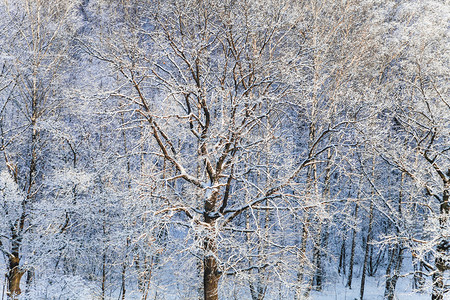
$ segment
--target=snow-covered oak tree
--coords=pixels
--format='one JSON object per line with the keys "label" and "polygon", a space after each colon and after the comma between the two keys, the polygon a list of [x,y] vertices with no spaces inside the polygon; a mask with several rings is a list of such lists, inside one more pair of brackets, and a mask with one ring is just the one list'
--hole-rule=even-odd
{"label": "snow-covered oak tree", "polygon": [[[304,159],[297,159],[285,165],[291,155],[287,142],[279,137],[285,128],[282,124],[287,120],[283,110],[295,91],[291,76],[284,77],[290,69],[301,68],[302,55],[298,55],[298,44],[302,39],[302,33],[297,27],[300,22],[300,6],[289,1],[242,2],[192,1],[175,1],[155,5],[140,3],[114,7],[113,13],[123,13],[123,23],[111,29],[113,35],[102,37],[107,46],[93,43],[86,48],[94,56],[108,63],[121,77],[122,86],[113,96],[129,100],[131,112],[142,121],[152,139],[154,155],[148,157],[153,164],[157,161],[158,173],[150,174],[160,188],[147,196],[163,199],[153,209],[156,215],[173,215],[173,221],[187,223],[195,246],[192,251],[202,262],[204,299],[217,299],[219,295],[218,287],[220,276],[276,267],[277,262],[268,260],[264,265],[257,264],[251,253],[233,253],[232,248],[240,241],[256,239],[260,244],[263,236],[258,224],[270,216],[260,217],[260,210],[255,216],[248,212],[265,203],[270,211],[277,199],[284,198],[283,192],[317,153],[312,153]],[[259,287],[254,299],[263,298],[265,287]],[[262,255],[267,249],[254,250]],[[243,220],[251,224],[240,226]]]}

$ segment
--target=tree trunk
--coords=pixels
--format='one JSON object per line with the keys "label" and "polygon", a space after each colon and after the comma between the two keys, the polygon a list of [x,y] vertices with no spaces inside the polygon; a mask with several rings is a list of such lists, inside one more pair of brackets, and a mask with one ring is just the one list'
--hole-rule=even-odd
{"label": "tree trunk", "polygon": [[326,261],[328,248],[329,236],[329,228],[328,223],[325,223],[324,226],[323,234],[321,240],[321,249],[319,257],[319,261],[318,264],[319,268],[316,275],[316,281],[317,289],[318,291],[322,291],[323,287],[323,283],[326,279],[326,275],[324,261]]}
{"label": "tree trunk", "polygon": [[202,274],[204,273],[203,269],[204,270],[202,261],[198,260],[197,263],[197,283],[198,281],[197,286],[198,300],[202,300],[204,297],[204,289],[203,285],[200,280],[201,277],[202,279]]}
{"label": "tree trunk", "polygon": [[308,235],[308,229],[307,227],[309,223],[308,219],[303,226],[302,233],[302,238],[300,248],[297,254],[299,266],[297,276],[297,286],[295,294],[295,298],[296,300],[300,300],[302,296],[302,289],[304,277],[304,265],[306,262],[307,257],[306,252],[307,241]]}
{"label": "tree trunk", "polygon": [[315,239],[314,237],[313,254],[313,261],[315,268],[314,276],[312,277],[311,282],[311,288],[309,289],[314,289],[318,291],[322,290],[322,282],[323,276],[322,278],[323,273],[322,264],[322,253],[321,249],[322,243],[322,231],[323,229],[321,223],[319,226],[318,234],[317,232]]}
{"label": "tree trunk", "polygon": [[425,284],[425,280],[423,276],[423,264],[412,252],[412,260],[414,268],[413,283],[413,289],[422,292]]}
{"label": "tree trunk", "polygon": [[396,286],[399,276],[403,260],[402,255],[404,249],[398,244],[392,251],[389,264],[386,273],[386,285],[385,289],[384,298],[388,300],[394,300],[394,294]]}
{"label": "tree trunk", "polygon": [[[128,256],[129,255],[125,254],[124,260],[122,264],[122,272],[121,276],[122,281],[121,288],[122,300],[125,300],[126,296],[126,276],[127,264]],[[127,252],[130,244],[130,239],[131,238],[127,237],[126,244],[126,250]]]}
{"label": "tree trunk", "polygon": [[216,258],[217,250],[215,240],[209,237],[206,237],[204,243],[205,250],[204,265],[204,300],[218,300],[218,284],[220,276],[218,269],[217,259]]}
{"label": "tree trunk", "polygon": [[33,269],[30,269],[26,271],[27,276],[26,277],[26,289],[25,293],[28,293],[30,290],[31,285],[34,279],[34,277],[35,273]]}
{"label": "tree trunk", "polygon": [[[144,275],[143,274],[144,281],[145,287],[143,290],[143,295],[142,299],[145,300],[147,299],[150,288],[152,272],[154,264],[154,256],[151,256],[150,263],[148,263],[148,260],[146,255],[144,261],[145,268]],[[157,290],[155,294],[155,299],[157,299]]]}
{"label": "tree trunk", "polygon": [[121,293],[122,297],[121,295],[122,300],[125,300],[126,288],[126,281],[125,283],[126,277],[126,263],[124,262],[122,266],[122,276]]}
{"label": "tree trunk", "polygon": [[215,202],[215,195],[212,196],[213,200],[206,201],[205,206],[205,223],[207,223],[209,228],[208,227],[209,234],[204,240],[204,254],[203,267],[204,272],[203,276],[204,296],[204,300],[218,300],[218,285],[220,277],[220,273],[218,268],[217,255],[217,247],[214,230],[215,226],[215,220],[209,217],[209,213],[214,212]]}
{"label": "tree trunk", "polygon": [[355,254],[356,240],[356,222],[358,215],[358,211],[359,205],[356,203],[354,214],[355,222],[354,227],[352,231],[352,237],[351,250],[349,266],[349,272],[347,284],[346,286],[350,289],[352,288],[353,273],[354,263]]}
{"label": "tree trunk", "polygon": [[[436,270],[434,272],[432,277],[433,281],[432,296],[432,300],[443,300],[446,292],[446,287],[444,281],[444,272],[449,269],[448,262],[449,264],[448,254],[450,247],[450,242],[444,238],[443,238],[436,248],[436,252],[435,263]],[[441,204],[440,205],[440,226],[444,231],[448,225],[448,219],[450,212],[450,190],[449,192],[450,184],[450,180],[446,181],[448,182],[444,182],[444,190]],[[450,168],[449,173],[450,175]]]}
{"label": "tree trunk", "polygon": [[432,277],[433,281],[432,300],[443,300],[444,285],[443,280],[443,273],[441,270],[437,269],[433,275]]}
{"label": "tree trunk", "polygon": [[443,300],[444,290],[443,270],[444,270],[438,261],[438,259],[436,259],[436,269],[433,274],[432,278],[433,282],[432,295],[432,300]]}
{"label": "tree trunk", "polygon": [[[388,267],[386,271],[386,284],[384,298],[390,300],[394,300],[394,294],[397,282],[400,272],[402,264],[403,259],[402,255],[404,249],[403,249],[401,241],[399,241],[399,244],[396,244],[392,251],[389,261]],[[400,217],[403,218],[402,213],[403,188],[404,179],[406,174],[403,171],[401,175],[400,188],[398,202],[398,212]],[[397,237],[401,234],[398,227],[396,227]]]}
{"label": "tree trunk", "polygon": [[103,300],[105,299],[106,281],[106,250],[104,250],[102,257],[102,274],[101,291],[101,299]]}
{"label": "tree trunk", "polygon": [[[33,109],[32,120],[31,125],[32,129],[31,144],[31,159],[28,171],[26,194],[26,198],[21,203],[22,212],[17,222],[17,227],[11,227],[11,253],[8,257],[8,272],[7,276],[8,294],[11,299],[16,299],[21,293],[20,285],[21,279],[25,272],[20,269],[20,250],[22,243],[22,236],[24,229],[25,221],[27,217],[27,206],[34,196],[34,192],[33,188],[35,183],[35,176],[37,164],[37,152],[36,150],[39,133],[36,127],[36,111]],[[15,182],[19,184],[17,174],[13,175]],[[36,107],[36,99],[33,97],[33,108]]]}
{"label": "tree trunk", "polygon": [[20,260],[19,256],[18,247],[9,257],[9,263],[8,267],[9,267],[7,276],[8,286],[8,295],[10,299],[17,299],[17,296],[21,294],[20,283],[21,279],[24,274],[24,272],[19,268]]}
{"label": "tree trunk", "polygon": [[367,271],[368,265],[369,254],[371,237],[373,223],[373,219],[374,207],[372,199],[370,204],[369,219],[369,224],[368,231],[365,243],[365,253],[363,266],[361,279],[360,294],[360,300],[363,300],[364,293],[365,287],[365,279]]}
{"label": "tree trunk", "polygon": [[444,272],[449,269],[446,261],[448,261],[448,252],[450,249],[450,244],[447,240],[442,240],[437,247],[437,254],[435,259],[435,263],[436,269],[433,274],[432,279],[433,279],[432,300],[444,300],[444,295],[447,291],[444,281]]}
{"label": "tree trunk", "polygon": [[[323,263],[325,259],[328,246],[329,228],[329,224],[327,218],[320,223],[317,237],[319,243],[315,245],[314,253],[316,257],[314,258],[315,266],[315,273],[312,281],[314,289],[317,291],[322,291],[323,287],[323,283],[325,275],[325,269]],[[331,166],[331,160],[333,155],[333,151],[329,148],[327,151],[327,164],[325,168],[324,188],[322,192],[322,196],[324,200],[330,199],[330,188]],[[325,209],[327,215],[329,212],[329,208],[327,205]],[[332,137],[330,136],[328,140],[328,144],[332,142]]]}
{"label": "tree trunk", "polygon": [[22,214],[19,219],[19,223],[17,228],[11,228],[11,253],[8,257],[8,272],[7,276],[8,294],[11,299],[16,299],[17,296],[21,294],[20,284],[22,276],[24,275],[24,271],[20,269],[20,249],[22,241],[21,233],[24,227],[25,217],[25,200],[22,203]]}
{"label": "tree trunk", "polygon": [[344,235],[342,242],[342,244],[339,258],[339,262],[338,273],[341,274],[341,271],[345,276],[346,272],[346,240]]}

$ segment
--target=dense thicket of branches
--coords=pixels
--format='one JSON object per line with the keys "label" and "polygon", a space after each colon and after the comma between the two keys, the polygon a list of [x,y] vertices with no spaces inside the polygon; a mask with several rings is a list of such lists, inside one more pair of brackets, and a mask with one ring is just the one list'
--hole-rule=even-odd
{"label": "dense thicket of branches", "polygon": [[363,300],[367,277],[384,277],[386,299],[394,299],[399,278],[408,278],[414,292],[428,294],[431,299],[443,300],[447,292],[450,267],[450,124],[448,28],[450,12],[444,1],[399,1],[183,0],[158,1],[152,0],[15,0],[0,3],[0,233],[1,269],[5,274],[4,294],[11,299],[309,299],[340,279],[343,287],[358,289]]}

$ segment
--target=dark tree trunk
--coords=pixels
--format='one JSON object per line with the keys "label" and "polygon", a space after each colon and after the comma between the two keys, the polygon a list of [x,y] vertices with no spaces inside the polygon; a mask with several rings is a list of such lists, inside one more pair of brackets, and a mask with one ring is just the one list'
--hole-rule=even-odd
{"label": "dark tree trunk", "polygon": [[391,253],[388,267],[386,271],[386,284],[384,296],[386,300],[394,300],[394,294],[396,286],[399,276],[403,260],[403,248],[398,244],[392,251]]}
{"label": "dark tree trunk", "polygon": [[325,267],[324,262],[326,261],[328,248],[329,236],[329,230],[330,230],[328,225],[327,222],[324,226],[323,234],[322,236],[321,243],[320,260],[319,265],[320,267],[319,272],[317,275],[317,280],[316,278],[317,286],[319,287],[319,291],[323,289],[323,282],[325,281],[326,277]]}
{"label": "dark tree trunk", "polygon": [[104,250],[102,257],[102,274],[101,291],[101,298],[102,300],[105,299],[106,281],[106,250]]}
{"label": "dark tree trunk", "polygon": [[[7,276],[8,296],[12,299],[16,299],[21,293],[20,285],[21,279],[25,272],[20,267],[20,249],[22,245],[22,236],[27,216],[27,205],[33,200],[34,194],[35,176],[37,165],[37,145],[39,134],[38,130],[36,128],[36,98],[33,96],[32,109],[33,112],[31,125],[32,129],[31,144],[31,159],[29,164],[28,175],[26,179],[26,184],[24,189],[26,192],[26,197],[21,203],[22,212],[17,222],[17,226],[13,226],[11,229],[11,253],[8,257]],[[17,170],[11,170],[15,182],[19,185],[19,180]]]}
{"label": "dark tree trunk", "polygon": [[341,271],[345,276],[346,272],[346,240],[344,235],[342,242],[342,244],[339,258],[339,262],[338,273],[341,274]]}
{"label": "dark tree trunk", "polygon": [[313,277],[312,278],[311,283],[311,287],[317,291],[321,291],[322,289],[323,275],[324,271],[323,269],[322,260],[323,252],[321,248],[323,245],[324,238],[322,237],[323,227],[319,224],[320,228],[319,231],[314,239],[313,254],[313,263],[315,267],[315,272]]}
{"label": "dark tree trunk", "polygon": [[23,209],[21,217],[19,218],[18,227],[11,228],[11,253],[8,257],[8,269],[7,278],[8,294],[11,299],[16,299],[21,293],[20,285],[21,279],[25,272],[20,268],[20,249],[22,241],[21,233],[24,227],[25,219],[25,200],[22,203],[22,209]]}
{"label": "dark tree trunk", "polygon": [[432,277],[433,283],[432,296],[431,300],[444,300],[443,295],[444,297],[444,288],[443,273],[442,268],[439,267],[439,262],[436,261],[436,269]]}
{"label": "dark tree trunk", "polygon": [[373,202],[372,200],[370,204],[369,219],[369,225],[367,235],[365,241],[365,253],[363,266],[361,279],[360,292],[360,300],[363,300],[365,288],[365,282],[368,265],[369,255],[371,236],[373,224],[373,219],[374,209]]}
{"label": "dark tree trunk", "polygon": [[31,269],[26,271],[27,276],[26,277],[26,291],[24,292],[28,293],[30,289],[32,283],[34,279],[34,276],[35,274],[33,269]]}
{"label": "dark tree trunk", "polygon": [[[313,278],[313,285],[316,291],[322,291],[323,287],[323,283],[325,279],[325,269],[323,263],[326,258],[326,252],[328,247],[329,229],[329,224],[327,220],[324,220],[320,227],[318,235],[319,242],[314,250],[315,256],[315,274]],[[334,152],[328,149],[327,154],[327,164],[325,168],[324,188],[321,196],[325,199],[330,199],[330,188],[331,166],[331,160]],[[325,209],[328,214],[329,209],[327,206]],[[331,145],[331,137],[330,135],[329,142]]]}
{"label": "dark tree trunk", "polygon": [[[129,255],[125,254],[124,260],[122,264],[122,272],[121,276],[122,281],[121,288],[122,300],[125,300],[126,296],[126,276],[127,264],[128,256]],[[127,237],[126,244],[126,250],[127,252],[130,244],[130,239],[131,238]]]}
{"label": "dark tree trunk", "polygon": [[370,244],[369,258],[368,271],[368,275],[371,277],[375,276],[376,273],[384,257],[384,253],[385,253],[383,249],[380,249],[376,255],[375,259],[374,256],[374,246]]}
{"label": "dark tree trunk", "polygon": [[[432,277],[433,281],[432,296],[432,300],[444,300],[444,295],[447,291],[444,281],[444,272],[450,269],[449,264],[449,260],[450,243],[447,239],[443,238],[436,248],[435,266],[436,268],[434,272]],[[450,180],[447,180],[444,184],[444,190],[440,207],[440,225],[443,231],[448,225],[448,219],[450,212],[450,190],[449,192],[450,184]],[[449,176],[450,174],[450,168],[449,170]]]}
{"label": "dark tree trunk", "polygon": [[216,257],[217,251],[216,245],[214,240],[210,238],[206,238],[204,244],[205,248],[204,267],[204,300],[218,300],[218,285],[220,276]]}
{"label": "dark tree trunk", "polygon": [[122,300],[125,300],[126,288],[126,263],[124,262],[122,266],[122,271],[121,278],[122,276],[121,291],[121,295]]}
{"label": "dark tree trunk", "polygon": [[356,202],[355,208],[354,215],[355,222],[354,227],[352,230],[352,237],[351,250],[349,266],[348,279],[347,283],[347,287],[352,288],[353,273],[354,263],[355,254],[356,240],[356,223],[358,215],[358,210],[359,206]]}
{"label": "dark tree trunk", "polygon": [[7,276],[8,290],[8,296],[12,299],[17,299],[17,296],[21,294],[20,283],[21,279],[24,274],[24,273],[20,268],[19,263],[20,265],[20,261],[18,249],[15,249],[11,254],[8,259],[9,261],[8,267],[9,267]]}
{"label": "dark tree trunk", "polygon": [[[256,283],[256,287],[251,281],[250,284],[250,288],[252,300],[263,300],[265,296],[266,287],[263,284],[259,278],[257,282]],[[259,271],[258,272],[259,274]]]}
{"label": "dark tree trunk", "polygon": [[[400,273],[402,265],[403,259],[403,253],[404,249],[402,246],[401,240],[392,250],[390,255],[389,264],[386,271],[386,282],[384,298],[388,300],[393,300],[396,286]],[[403,217],[402,214],[403,186],[405,174],[403,172],[401,175],[400,188],[398,200],[398,213],[401,219]],[[400,231],[398,227],[394,227],[396,228],[397,238],[400,234]]]}
{"label": "dark tree trunk", "polygon": [[214,229],[215,227],[215,219],[209,217],[209,214],[214,211],[215,205],[215,197],[218,195],[213,195],[211,200],[205,202],[205,222],[208,226],[209,235],[204,238],[204,251],[203,268],[204,272],[203,276],[204,296],[204,300],[218,300],[218,287],[220,276],[217,259],[217,248]]}
{"label": "dark tree trunk", "polygon": [[450,244],[447,240],[442,240],[439,244],[436,249],[437,250],[437,254],[435,259],[435,263],[436,269],[433,274],[432,279],[433,279],[432,300],[444,300],[444,295],[447,291],[444,281],[444,272],[449,269],[448,264],[448,252],[450,249]]}

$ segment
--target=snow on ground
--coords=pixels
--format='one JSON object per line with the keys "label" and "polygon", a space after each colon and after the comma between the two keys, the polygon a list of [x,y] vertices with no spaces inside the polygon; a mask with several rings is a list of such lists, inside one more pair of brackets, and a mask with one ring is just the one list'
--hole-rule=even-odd
{"label": "snow on ground", "polygon": [[[310,300],[352,300],[359,299],[359,294],[360,278],[355,278],[353,281],[353,288],[349,289],[345,287],[345,280],[342,276],[337,276],[334,283],[327,284],[325,288],[322,292],[312,292],[310,296]],[[412,292],[411,277],[399,278],[394,299],[401,300],[427,300],[431,299],[430,292],[421,294]],[[366,277],[366,284],[364,298],[366,300],[382,300],[385,286],[385,278],[381,275],[374,277]],[[137,292],[132,292],[133,288],[129,287],[126,299],[141,299],[142,295]],[[63,296],[59,299],[84,300],[90,298],[85,295],[80,298],[65,295],[66,297]],[[119,297],[116,291],[114,296],[110,295],[106,299],[118,299]],[[0,292],[4,292],[3,287],[4,281],[0,282]],[[56,299],[51,297],[47,298],[41,294],[38,299]],[[159,295],[163,299],[167,299],[163,293]],[[0,268],[1,274],[4,274],[4,268]],[[266,297],[266,300],[276,300],[269,297]],[[91,299],[98,299],[98,295],[97,297],[93,295]],[[52,291],[51,295],[55,296],[56,291]],[[86,292],[90,291],[86,288]]]}
{"label": "snow on ground", "polygon": [[[333,284],[328,285],[322,292],[311,292],[311,300],[350,300],[359,299],[360,287],[360,278],[355,278],[352,285],[354,287],[351,289],[346,288],[343,280],[337,281]],[[423,293],[423,294],[412,292],[411,280],[410,276],[405,278],[400,278],[397,285],[394,299],[401,300],[407,299],[408,300],[429,300],[431,297],[429,293]],[[384,276],[379,276],[375,277],[366,277],[365,291],[364,296],[364,300],[379,300],[383,299],[385,284],[385,280]]]}

